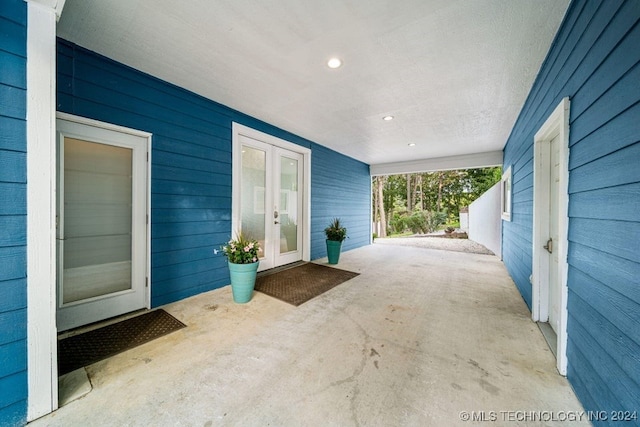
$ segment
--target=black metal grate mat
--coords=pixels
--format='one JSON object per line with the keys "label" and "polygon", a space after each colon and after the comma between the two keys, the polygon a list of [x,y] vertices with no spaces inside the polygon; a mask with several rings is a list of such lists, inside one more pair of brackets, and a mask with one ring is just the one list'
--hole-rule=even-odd
{"label": "black metal grate mat", "polygon": [[80,334],[65,338],[58,341],[58,366],[59,376],[74,370],[91,364],[145,343],[187,326],[162,309],[157,309],[122,321]]}
{"label": "black metal grate mat", "polygon": [[307,301],[358,275],[357,273],[312,263],[307,263],[302,265],[257,278],[255,286],[256,290],[296,306],[298,306]]}

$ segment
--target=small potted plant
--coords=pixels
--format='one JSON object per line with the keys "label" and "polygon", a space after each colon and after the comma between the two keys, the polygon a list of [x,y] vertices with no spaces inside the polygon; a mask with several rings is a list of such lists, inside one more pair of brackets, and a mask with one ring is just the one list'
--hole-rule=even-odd
{"label": "small potted plant", "polygon": [[222,247],[222,251],[228,260],[233,298],[236,303],[246,303],[250,301],[253,293],[259,261],[258,254],[260,250],[259,243],[255,240],[245,237],[242,233],[238,233],[236,239],[229,240],[228,244]]}
{"label": "small potted plant", "polygon": [[329,264],[338,264],[342,243],[347,237],[347,230],[340,222],[340,218],[334,218],[328,227],[324,230],[326,235],[327,255]]}

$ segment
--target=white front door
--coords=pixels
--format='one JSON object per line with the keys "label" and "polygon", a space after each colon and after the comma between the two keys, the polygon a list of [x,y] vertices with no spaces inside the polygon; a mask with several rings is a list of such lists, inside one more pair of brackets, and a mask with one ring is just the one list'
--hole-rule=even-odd
{"label": "white front door", "polygon": [[560,177],[559,144],[559,139],[557,135],[550,141],[549,198],[549,239],[547,245],[547,252],[549,252],[549,275],[548,279],[549,295],[549,324],[557,334],[560,329],[560,315],[559,311],[560,303],[560,284],[558,250],[553,246],[558,244],[559,240],[558,226],[559,210],[559,181]]}
{"label": "white front door", "polygon": [[147,245],[147,138],[66,120],[57,120],[58,150],[57,248],[58,268],[57,303],[57,324],[59,332],[147,307],[146,275]]}
{"label": "white front door", "polygon": [[239,188],[235,188],[236,196],[240,202],[236,205],[234,215],[234,234],[241,232],[247,237],[258,240],[262,249],[260,256],[260,271],[303,259],[303,224],[304,220],[303,197],[304,158],[302,154],[266,143],[244,135],[239,135],[239,178]]}

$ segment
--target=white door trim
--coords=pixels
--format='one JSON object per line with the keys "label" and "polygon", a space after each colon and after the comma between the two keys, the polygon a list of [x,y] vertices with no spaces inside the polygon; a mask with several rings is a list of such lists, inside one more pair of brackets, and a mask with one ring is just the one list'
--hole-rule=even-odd
{"label": "white door trim", "polygon": [[27,338],[27,420],[31,421],[57,409],[58,405],[56,303],[55,209],[56,193],[55,95],[56,85],[56,23],[65,1],[28,0],[27,5],[27,103],[26,111],[27,153]]}
{"label": "white door trim", "polygon": [[559,241],[554,243],[554,250],[558,250],[559,268],[559,283],[560,289],[559,322],[560,326],[557,332],[557,368],[560,374],[567,375],[567,303],[568,293],[567,282],[568,266],[567,262],[568,240],[568,184],[569,174],[568,170],[569,148],[569,114],[570,102],[567,96],[560,103],[534,136],[534,153],[533,224],[532,319],[536,321],[547,322],[549,314],[549,291],[548,287],[549,267],[549,259],[547,251],[543,248],[549,236],[549,173],[551,165],[549,163],[550,141],[557,136],[559,145],[559,180],[558,229]]}
{"label": "white door trim", "polygon": [[241,148],[240,135],[250,138],[303,155],[303,213],[301,216],[303,220],[302,237],[303,241],[302,250],[302,258],[305,262],[310,260],[310,229],[311,211],[310,207],[311,195],[311,150],[307,148],[284,140],[243,125],[233,122],[232,125],[232,234],[236,232],[240,223],[240,211],[241,201],[239,192],[240,186],[241,152]]}

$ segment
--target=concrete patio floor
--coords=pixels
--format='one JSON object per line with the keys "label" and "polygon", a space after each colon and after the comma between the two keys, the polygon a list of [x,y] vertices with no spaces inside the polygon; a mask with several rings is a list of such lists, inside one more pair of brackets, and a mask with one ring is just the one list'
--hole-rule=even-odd
{"label": "concrete patio floor", "polygon": [[[532,421],[535,416],[560,418],[569,413],[578,414],[582,409],[566,379],[558,374],[552,354],[500,260],[495,256],[376,244],[343,253],[338,268],[359,272],[357,277],[300,306],[295,307],[257,292],[249,304],[233,304],[229,286],[163,307],[186,324],[186,328],[86,368],[94,388],[89,394],[30,424],[34,426],[174,426],[468,426],[484,424],[513,426],[524,425],[590,425],[586,422]],[[495,416],[495,422],[478,423],[483,411],[485,421]],[[465,421],[466,414],[476,417],[476,421]]]}

